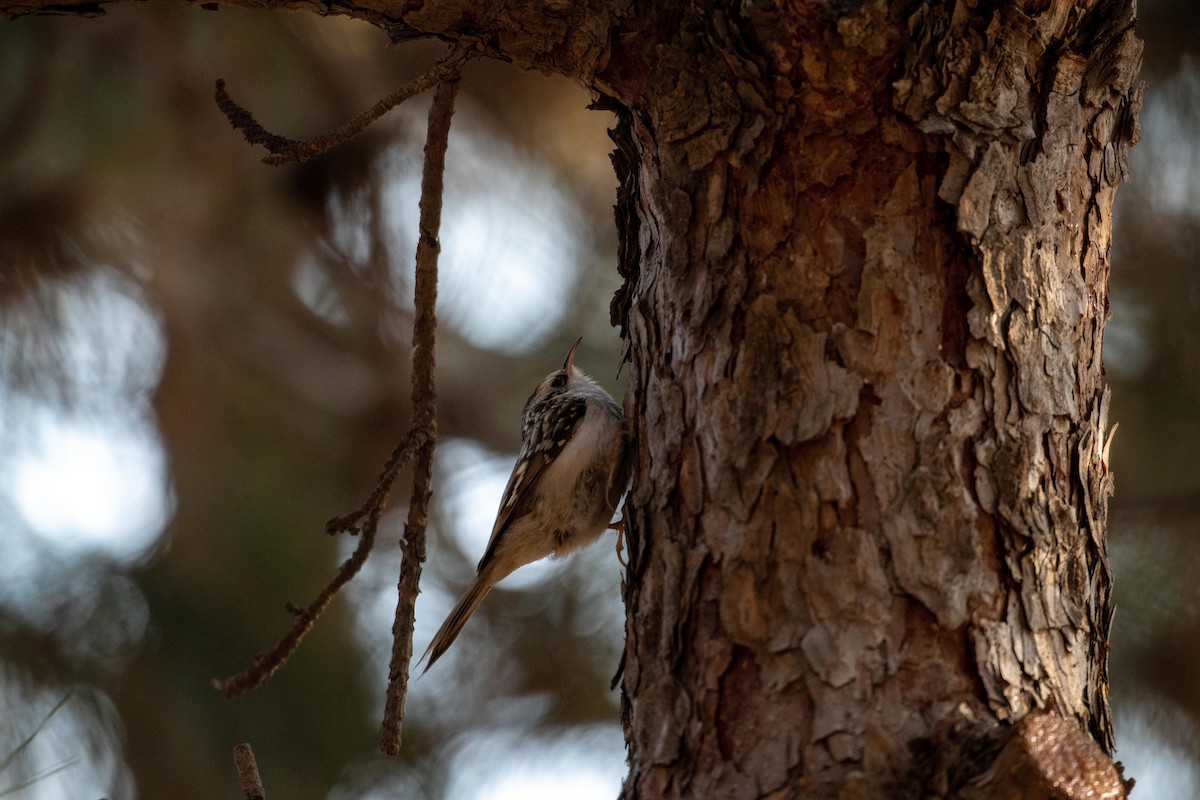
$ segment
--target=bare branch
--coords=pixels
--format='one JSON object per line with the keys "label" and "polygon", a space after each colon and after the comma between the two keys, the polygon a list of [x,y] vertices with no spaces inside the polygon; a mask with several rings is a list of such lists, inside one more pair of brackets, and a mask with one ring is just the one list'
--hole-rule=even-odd
{"label": "bare branch", "polygon": [[358,533],[364,519],[379,519],[392,486],[399,473],[433,434],[434,432],[415,423],[409,433],[394,449],[382,469],[375,488],[370,496],[359,508],[347,515],[332,518],[326,524],[326,533],[332,535],[342,532],[354,534]]}
{"label": "bare branch", "polygon": [[221,80],[217,82],[217,103],[233,124],[252,144],[262,144],[277,155],[265,160],[266,164],[306,160],[351,137],[395,105],[437,83],[438,88],[430,114],[420,209],[420,234],[416,256],[412,399],[413,419],[409,433],[390,455],[369,498],[351,514],[329,520],[326,533],[361,532],[360,543],[319,595],[304,609],[288,601],[285,609],[296,618],[288,631],[272,648],[257,655],[247,669],[224,680],[214,680],[214,686],[228,699],[260,686],[285,663],[341,588],[357,574],[370,554],[387,498],[400,470],[415,457],[413,492],[401,547],[403,556],[396,617],[393,628],[394,646],[381,739],[383,751],[393,755],[399,750],[400,728],[407,689],[407,664],[411,658],[414,609],[425,550],[425,534],[431,490],[432,462],[436,439],[435,359],[437,264],[445,155],[454,100],[463,64],[473,55],[468,47],[460,45],[427,73],[388,96],[335,132],[306,142],[296,142],[266,131],[250,113],[231,100]]}
{"label": "bare branch", "polygon": [[291,163],[302,163],[322,154],[356,135],[377,119],[404,101],[431,88],[440,82],[452,79],[456,81],[464,63],[475,55],[470,47],[461,43],[456,45],[449,54],[425,73],[396,90],[334,131],[303,141],[294,140],[267,131],[248,110],[236,103],[228,94],[223,78],[216,81],[215,97],[218,106],[236,130],[241,131],[247,142],[265,147],[273,155],[262,158],[262,163],[273,166]]}
{"label": "bare branch", "polygon": [[398,588],[399,595],[393,630],[393,652],[380,748],[392,756],[400,751],[400,731],[408,683],[408,664],[411,659],[414,610],[425,553],[425,538],[431,490],[433,456],[436,443],[436,410],[435,365],[437,266],[445,157],[454,99],[459,82],[458,63],[453,74],[439,84],[430,114],[420,208],[420,233],[416,257],[412,390],[413,420],[411,431],[390,455],[368,500],[351,514],[329,520],[326,533],[362,532],[358,546],[315,600],[304,609],[289,602],[286,609],[296,618],[288,632],[270,649],[256,656],[249,668],[213,685],[227,698],[236,697],[262,684],[286,662],[338,591],[356,575],[371,552],[387,497],[401,468],[415,458],[413,491],[401,546],[403,558]]}
{"label": "bare branch", "polygon": [[234,759],[245,800],[265,800],[265,792],[254,755],[249,743],[242,743],[235,746],[234,751]]}
{"label": "bare branch", "polygon": [[252,113],[232,100],[227,91],[224,78],[217,78],[215,85],[215,99],[218,106],[228,119],[235,130],[240,130],[248,143],[263,146],[273,153],[281,152],[293,147],[299,146],[299,142],[269,132],[255,119]]}
{"label": "bare branch", "polygon": [[401,547],[403,555],[395,620],[393,624],[393,648],[384,717],[381,730],[381,751],[393,756],[399,752],[411,657],[415,601],[419,590],[419,581],[425,556],[425,542],[431,486],[433,457],[436,444],[436,392],[434,379],[439,236],[442,202],[444,164],[454,100],[458,87],[458,72],[439,83],[430,112],[425,153],[420,206],[420,234],[416,251],[412,388],[414,424],[432,433],[418,453],[414,469],[414,485]]}
{"label": "bare branch", "polygon": [[255,656],[249,668],[224,680],[214,680],[213,684],[225,698],[237,697],[261,685],[283,665],[311,629],[317,619],[344,585],[356,575],[370,554],[388,491],[399,469],[430,440],[428,431],[414,428],[394,451],[371,497],[362,509],[344,518],[332,520],[329,525],[351,519],[356,523],[366,517],[361,526],[362,536],[355,550],[313,602],[302,610],[289,602],[287,610],[296,617],[291,628],[272,648]]}

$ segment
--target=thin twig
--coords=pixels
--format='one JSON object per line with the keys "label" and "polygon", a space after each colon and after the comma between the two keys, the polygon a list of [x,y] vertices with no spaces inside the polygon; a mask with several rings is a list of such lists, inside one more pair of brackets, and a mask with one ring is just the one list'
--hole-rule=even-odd
{"label": "thin twig", "polygon": [[321,614],[344,585],[356,575],[370,554],[388,491],[397,472],[430,440],[427,430],[413,429],[394,451],[380,478],[379,483],[364,508],[344,518],[331,520],[330,524],[352,519],[356,525],[364,516],[366,520],[361,526],[362,536],[355,550],[313,602],[302,610],[289,602],[288,610],[296,616],[291,628],[272,648],[255,656],[249,668],[224,680],[214,680],[213,684],[226,699],[236,697],[258,687],[276,672],[297,648]]}
{"label": "thin twig", "polygon": [[435,360],[437,269],[444,168],[451,115],[463,63],[474,55],[468,47],[460,44],[432,69],[332,133],[301,143],[270,133],[229,97],[222,80],[217,80],[216,95],[218,105],[251,144],[262,144],[275,155],[263,160],[271,165],[306,160],[353,136],[395,105],[437,83],[437,92],[430,112],[420,206],[420,234],[416,251],[412,386],[413,419],[409,433],[390,455],[368,500],[351,514],[329,520],[326,533],[361,532],[359,545],[313,602],[304,609],[290,602],[285,606],[295,619],[290,629],[272,648],[257,655],[249,668],[213,685],[227,698],[238,696],[262,684],[284,664],[340,589],[354,577],[369,557],[389,492],[403,466],[415,458],[412,496],[401,546],[402,560],[385,715],[381,732],[381,750],[390,755],[398,754],[412,649],[414,609],[425,552],[425,537],[431,494],[432,466],[436,440]]}
{"label": "thin twig", "polygon": [[459,75],[457,71],[439,83],[430,112],[425,150],[420,205],[419,235],[416,253],[414,300],[415,311],[413,343],[412,397],[414,423],[433,433],[418,452],[414,467],[414,484],[404,536],[400,544],[403,556],[398,587],[398,599],[393,628],[393,647],[380,745],[384,754],[395,755],[400,751],[402,725],[413,646],[414,609],[425,552],[425,543],[436,436],[435,344],[439,241],[445,156]]}
{"label": "thin twig", "polygon": [[248,110],[236,103],[229,95],[223,78],[216,81],[215,96],[217,104],[235,129],[241,131],[247,142],[265,147],[272,155],[263,158],[262,163],[273,166],[308,161],[356,135],[377,119],[404,101],[458,75],[464,63],[475,55],[469,47],[460,43],[453,48],[449,54],[425,73],[396,90],[334,131],[303,141],[290,139],[267,131]]}
{"label": "thin twig", "polygon": [[417,451],[432,435],[432,431],[414,425],[407,436],[396,446],[383,466],[375,487],[368,499],[356,510],[347,515],[332,518],[326,524],[326,533],[332,535],[343,532],[358,533],[361,521],[377,511],[382,511],[391,488],[399,473],[415,455]]}
{"label": "thin twig", "polygon": [[234,751],[234,759],[245,800],[265,800],[265,790],[262,783],[255,757],[249,743],[242,743],[235,746]]}
{"label": "thin twig", "polygon": [[215,100],[220,110],[224,113],[234,129],[241,131],[246,141],[253,145],[262,145],[272,153],[277,153],[299,145],[297,141],[269,132],[256,120],[252,113],[235,102],[229,95],[223,78],[217,78],[215,85]]}
{"label": "thin twig", "polygon": [[339,590],[359,571],[369,555],[374,541],[375,526],[364,526],[363,534],[354,552],[342,565],[335,576],[312,603],[295,615],[295,621],[287,633],[271,648],[255,656],[249,668],[224,680],[214,680],[213,685],[227,698],[237,697],[259,686],[275,673],[292,654]]}

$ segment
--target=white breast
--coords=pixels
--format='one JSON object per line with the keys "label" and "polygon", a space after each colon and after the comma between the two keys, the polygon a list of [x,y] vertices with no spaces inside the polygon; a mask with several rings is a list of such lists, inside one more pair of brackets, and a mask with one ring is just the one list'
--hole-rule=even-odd
{"label": "white breast", "polygon": [[583,472],[601,458],[607,458],[620,432],[620,422],[598,401],[589,398],[586,413],[573,437],[556,459],[549,465],[542,479],[542,493],[545,498],[557,501],[550,504],[560,508],[570,508],[569,498],[576,490],[576,483]]}

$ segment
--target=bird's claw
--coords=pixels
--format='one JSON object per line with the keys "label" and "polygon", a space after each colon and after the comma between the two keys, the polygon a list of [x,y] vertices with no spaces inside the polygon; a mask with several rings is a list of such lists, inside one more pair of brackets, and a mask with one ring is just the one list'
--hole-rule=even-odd
{"label": "bird's claw", "polygon": [[617,531],[616,552],[618,560],[622,567],[628,568],[629,564],[627,560],[623,557],[623,552],[624,548],[623,541],[625,529],[625,522],[623,514],[621,519],[610,524],[607,529]]}

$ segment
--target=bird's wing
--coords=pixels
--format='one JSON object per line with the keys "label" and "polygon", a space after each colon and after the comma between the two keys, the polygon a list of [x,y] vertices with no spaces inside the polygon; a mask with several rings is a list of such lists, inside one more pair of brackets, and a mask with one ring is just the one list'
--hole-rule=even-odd
{"label": "bird's wing", "polygon": [[480,572],[494,555],[500,538],[511,522],[530,512],[537,497],[536,489],[543,473],[561,453],[585,415],[587,410],[586,399],[571,402],[561,411],[563,424],[556,435],[528,435],[523,443],[522,448],[504,491],[500,507],[487,548],[477,568]]}

